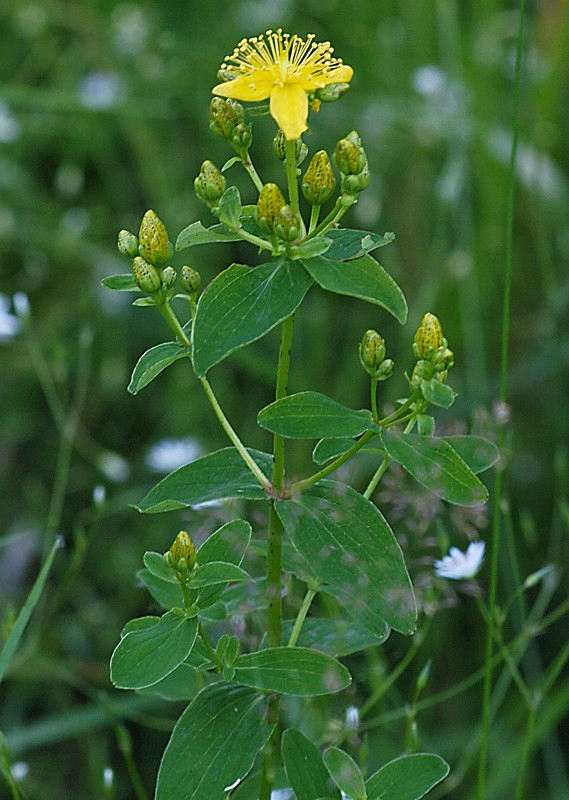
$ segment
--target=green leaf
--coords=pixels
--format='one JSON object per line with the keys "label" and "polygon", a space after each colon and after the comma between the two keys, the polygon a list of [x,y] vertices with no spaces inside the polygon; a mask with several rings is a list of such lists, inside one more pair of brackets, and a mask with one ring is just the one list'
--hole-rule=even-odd
{"label": "green leaf", "polygon": [[231,227],[239,227],[241,210],[241,201],[239,191],[236,186],[230,186],[225,191],[219,201],[217,208],[215,212],[222,223],[225,223]]}
{"label": "green leaf", "polygon": [[[139,511],[146,513],[157,513],[189,507],[213,500],[240,498],[255,500],[266,499],[265,492],[245,464],[237,451],[233,448],[224,448],[180,468],[164,478],[144,497],[137,507]],[[272,455],[249,449],[250,454],[266,475],[270,474],[272,463]]]}
{"label": "green leaf", "polygon": [[172,611],[168,611],[155,625],[127,633],[114,650],[111,659],[111,680],[114,686],[125,689],[138,689],[153,685],[170,673],[184,661],[191,651],[196,638],[198,626],[197,619],[187,619]]}
{"label": "green leaf", "polygon": [[140,691],[143,694],[148,694],[157,695],[167,700],[173,701],[192,700],[204,686],[204,676],[188,664],[182,663],[172,672],[167,676],[155,684]]}
{"label": "green leaf", "polygon": [[313,391],[308,391],[287,396],[272,403],[258,413],[258,424],[270,431],[286,437],[307,439],[314,438],[354,437],[374,427],[371,411],[349,409],[326,395]]}
{"label": "green leaf", "polygon": [[141,291],[135,281],[132,273],[126,273],[128,274],[113,275],[102,279],[101,284],[107,288],[116,291],[134,291],[139,292]]}
{"label": "green leaf", "polygon": [[272,732],[272,727],[265,722],[265,715],[268,698],[250,689],[233,684],[217,683],[205,688],[195,697],[176,724],[162,758],[157,781],[155,800],[226,800],[229,788],[244,778],[251,768],[258,753],[263,747]]}
{"label": "green leaf", "polygon": [[157,304],[155,297],[151,296],[145,296],[137,299],[132,303],[133,306],[140,307],[147,307],[156,306]]}
{"label": "green leaf", "polygon": [[375,249],[389,244],[395,240],[395,234],[390,232],[386,233],[382,236],[375,233],[371,232],[340,228],[331,230],[326,233],[326,237],[330,238],[333,242],[332,246],[328,252],[328,257],[334,260],[343,261],[360,257]]}
{"label": "green leaf", "polygon": [[302,733],[295,729],[288,729],[283,733],[281,749],[286,773],[297,800],[314,800],[321,797],[340,798],[340,793],[332,784],[329,773],[324,764],[321,754],[314,744]]}
{"label": "green leaf", "polygon": [[242,569],[234,564],[223,562],[210,562],[201,566],[193,576],[190,587],[192,590],[212,586],[218,584],[233,582],[243,582],[251,580],[250,576]]}
{"label": "green leaf", "polygon": [[498,448],[492,443],[480,436],[468,435],[456,435],[452,436],[439,437],[445,441],[453,448],[472,471],[477,474],[486,470],[493,466],[498,461],[499,453]]}
{"label": "green leaf", "polygon": [[147,569],[142,569],[137,572],[137,577],[145,586],[155,601],[164,608],[168,610],[183,606],[184,599],[182,590],[180,585],[168,582],[157,577]]}
{"label": "green leaf", "polygon": [[434,405],[447,409],[451,407],[456,397],[454,390],[448,385],[435,378],[421,382],[421,391],[425,400]]}
{"label": "green leaf", "polygon": [[238,156],[234,156],[225,162],[221,169],[222,173],[226,171],[232,166],[238,163],[242,163],[242,159]]}
{"label": "green leaf", "polygon": [[326,585],[325,590],[333,594],[356,614],[359,620],[379,636],[384,635],[386,623],[402,633],[409,634],[415,630],[416,618],[415,600],[401,550],[390,527],[376,506],[350,487],[327,480],[320,482],[307,491],[289,500],[276,501],[277,511],[294,545],[318,576]]}
{"label": "green leaf", "polygon": [[421,436],[417,434],[383,431],[381,437],[389,456],[400,464],[422,485],[444,500],[458,505],[473,506],[482,504],[489,498],[487,489],[448,442],[438,437]]}
{"label": "green leaf", "polygon": [[[382,643],[388,638],[389,630],[386,624],[384,633],[380,636],[373,633],[364,625],[354,620],[347,618],[332,619],[311,617],[306,619],[303,624],[302,629],[296,644],[300,647],[316,648],[334,657],[342,657]],[[290,635],[294,623],[293,619],[283,622],[283,635],[285,642]]]}
{"label": "green leaf", "polygon": [[231,352],[260,338],[295,311],[302,301],[312,282],[299,262],[281,259],[253,268],[240,264],[235,264],[219,274],[208,286],[199,299],[194,323],[193,356],[195,370],[198,377],[203,377],[210,368],[228,356]]}
{"label": "green leaf", "polygon": [[157,345],[146,351],[139,359],[133,371],[129,385],[128,390],[131,394],[135,394],[147,385],[159,374],[171,364],[182,358],[191,356],[189,350],[174,342],[169,342]]}
{"label": "green leaf", "polygon": [[330,747],[323,753],[323,760],[335,783],[351,800],[367,800],[365,783],[359,768],[353,759],[344,751],[335,747]]}
{"label": "green leaf", "polygon": [[22,637],[32,613],[38,602],[52,567],[57,551],[63,544],[63,539],[58,537],[51,547],[46,559],[23,605],[6,638],[0,651],[0,683],[3,678]]}
{"label": "green leaf", "polygon": [[332,240],[326,236],[318,236],[301,243],[297,246],[291,247],[291,257],[296,258],[308,258],[320,255],[328,251],[332,244]]}
{"label": "green leaf", "polygon": [[[234,520],[220,528],[204,541],[197,553],[197,564],[204,565],[213,562],[228,562],[237,566],[241,564],[249,543],[251,535],[251,527],[248,522],[241,520]],[[216,584],[203,589],[197,593],[191,595],[192,599],[199,607],[201,611],[209,607],[219,600],[225,590],[226,584]]]}
{"label": "green leaf", "polygon": [[[340,438],[330,439],[324,438],[317,443],[313,450],[312,455],[313,460],[316,464],[321,465],[344,454],[348,450],[356,443],[353,439],[345,438]],[[359,453],[369,452],[382,455],[384,451],[378,438],[376,436],[360,448]]]}
{"label": "green leaf", "polygon": [[207,228],[200,222],[198,221],[183,229],[176,240],[176,250],[179,251],[197,245],[221,242],[228,242],[239,241],[242,237],[237,233],[231,231],[223,225],[217,225]]}
{"label": "green leaf", "polygon": [[339,692],[351,683],[350,673],[343,665],[330,656],[315,650],[296,647],[276,647],[262,650],[240,656],[234,661],[235,681],[258,689],[292,695],[323,695]]}
{"label": "green leaf", "polygon": [[419,753],[400,757],[386,764],[366,781],[366,789],[368,800],[419,800],[437,784],[444,779],[449,772],[449,765],[436,754]]}
{"label": "green leaf", "polygon": [[165,560],[163,555],[159,553],[151,551],[144,552],[143,560],[146,567],[154,576],[169,583],[179,584],[179,581],[174,571]]}
{"label": "green leaf", "polygon": [[314,280],[325,290],[344,295],[356,297],[383,307],[393,315],[399,322],[404,323],[407,316],[407,306],[405,298],[401,290],[391,277],[371,255],[366,255],[346,262],[330,259],[330,255],[301,260],[305,267]]}

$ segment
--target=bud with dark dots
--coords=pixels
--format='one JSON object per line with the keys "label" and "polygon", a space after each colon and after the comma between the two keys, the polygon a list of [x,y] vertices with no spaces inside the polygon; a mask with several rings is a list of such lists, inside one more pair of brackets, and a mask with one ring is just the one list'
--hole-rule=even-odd
{"label": "bud with dark dots", "polygon": [[138,256],[133,259],[132,270],[135,282],[141,290],[149,294],[154,294],[160,290],[161,286],[161,281],[160,276],[156,268],[141,257]]}
{"label": "bud with dark dots", "polygon": [[233,99],[227,99],[219,97],[213,97],[210,104],[210,128],[224,138],[230,139],[236,126],[243,122],[244,118],[244,110],[242,105]]}
{"label": "bud with dark dots", "polygon": [[259,224],[264,230],[273,233],[275,220],[279,212],[286,204],[285,199],[279,187],[273,183],[267,183],[262,188],[257,201],[257,216]]}
{"label": "bud with dark dots", "polygon": [[201,277],[198,271],[187,265],[184,265],[181,269],[181,277],[180,281],[183,289],[192,295],[196,295],[201,285]]}
{"label": "bud with dark dots", "polygon": [[[281,161],[285,161],[286,157],[286,138],[282,130],[279,129],[276,134],[273,140],[273,148],[276,155]],[[294,141],[296,166],[299,166],[305,159],[308,153],[308,148],[300,138]]]}
{"label": "bud with dark dots", "polygon": [[176,537],[168,552],[165,555],[167,562],[176,570],[183,573],[192,569],[196,560],[196,550],[190,535],[185,531],[180,531]]}
{"label": "bud with dark dots", "polygon": [[385,341],[377,331],[373,330],[369,330],[365,332],[359,345],[359,355],[362,366],[373,379],[381,381],[386,380],[393,374],[394,362],[390,359],[385,358],[386,350]]}
{"label": "bud with dark dots", "polygon": [[342,192],[347,195],[355,196],[367,188],[371,180],[371,176],[368,165],[366,160],[364,167],[360,173],[356,174],[343,175],[341,185]]}
{"label": "bud with dark dots", "polygon": [[316,90],[315,95],[316,99],[324,103],[330,103],[338,100],[348,91],[350,87],[348,83],[339,83],[337,84],[330,84]]}
{"label": "bud with dark dots", "polygon": [[252,127],[250,124],[240,123],[233,129],[230,139],[231,144],[237,152],[246,151],[250,148],[253,140]]}
{"label": "bud with dark dots", "polygon": [[299,217],[289,205],[283,205],[280,209],[274,220],[273,229],[278,238],[286,242],[292,242],[299,238],[302,230]]}
{"label": "bud with dark dots", "polygon": [[136,257],[139,252],[139,241],[137,237],[129,231],[123,229],[118,233],[117,246],[119,252],[132,258]]}
{"label": "bud with dark dots", "polygon": [[358,175],[364,170],[367,160],[359,135],[353,130],[348,136],[338,141],[334,153],[334,159],[341,172],[345,175]]}
{"label": "bud with dark dots", "polygon": [[175,285],[177,274],[173,267],[167,266],[162,272],[161,279],[162,277],[162,284],[166,291],[170,289]]}
{"label": "bud with dark dots", "polygon": [[172,251],[165,225],[152,209],[144,214],[140,227],[139,234],[139,254],[148,262],[158,269],[162,268],[170,256]]}
{"label": "bud with dark dots", "polygon": [[424,315],[420,325],[416,332],[414,339],[414,354],[419,359],[431,359],[435,353],[439,348],[446,347],[446,342],[444,339],[441,325],[437,317],[433,314],[429,312]]}
{"label": "bud with dark dots", "polygon": [[302,181],[302,191],[307,201],[313,205],[321,205],[327,201],[331,196],[334,190],[336,181],[332,170],[332,166],[328,154],[325,150],[321,150],[314,154],[309,164]]}
{"label": "bud with dark dots", "polygon": [[217,203],[225,191],[226,187],[226,182],[225,178],[217,167],[211,161],[207,160],[203,162],[199,173],[194,182],[194,188],[197,196],[209,205]]}

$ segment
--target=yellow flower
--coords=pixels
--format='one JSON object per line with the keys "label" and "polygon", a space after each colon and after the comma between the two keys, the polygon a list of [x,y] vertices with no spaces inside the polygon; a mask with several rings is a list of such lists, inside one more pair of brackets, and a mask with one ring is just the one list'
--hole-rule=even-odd
{"label": "yellow flower", "polygon": [[212,94],[247,102],[258,102],[270,98],[270,112],[288,141],[298,139],[307,128],[308,106],[308,94],[333,84],[347,84],[353,76],[352,68],[333,56],[333,49],[329,42],[317,43],[313,34],[309,34],[306,41],[297,36],[284,33],[279,28],[276,32],[267,31],[265,35],[242,40],[221,67],[221,74],[226,81],[214,87]]}

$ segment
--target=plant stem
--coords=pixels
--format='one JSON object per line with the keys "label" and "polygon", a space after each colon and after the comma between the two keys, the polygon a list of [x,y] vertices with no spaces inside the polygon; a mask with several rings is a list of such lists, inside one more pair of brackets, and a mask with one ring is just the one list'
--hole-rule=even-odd
{"label": "plant stem", "polygon": [[263,183],[258,174],[249,155],[248,151],[241,161],[242,165],[249,175],[257,190],[260,192],[263,187]]}
{"label": "plant stem", "polygon": [[[282,601],[281,592],[282,570],[282,548],[283,524],[279,517],[273,500],[270,507],[267,559],[267,596],[268,600],[267,621],[267,639],[269,648],[281,646],[282,630]],[[269,723],[275,726],[273,731],[263,751],[262,770],[259,800],[270,800],[274,780],[279,749],[280,733],[279,727],[280,707],[280,695],[273,695],[269,701],[267,717]],[[286,397],[289,373],[294,315],[290,315],[284,322],[282,326],[276,381],[275,400]],[[285,467],[285,439],[276,434],[273,439],[273,451],[274,459],[272,481],[274,497],[278,497],[284,491]]]}
{"label": "plant stem", "polygon": [[537,704],[533,701],[530,705],[529,710],[526,727],[522,751],[519,768],[518,779],[516,789],[515,800],[523,800],[524,791],[528,765],[534,738],[535,726],[537,711]]}
{"label": "plant stem", "polygon": [[340,221],[340,220],[352,205],[358,201],[354,198],[352,203],[346,203],[342,201],[342,198],[338,198],[334,207],[326,217],[312,230],[307,238],[312,238],[328,230]]}
{"label": "plant stem", "polygon": [[333,472],[346,462],[354,455],[369,441],[377,434],[377,431],[366,431],[357,442],[344,453],[338,457],[327,466],[307,478],[297,482],[290,487],[289,493],[292,494],[305,491],[320,480]]}
{"label": "plant stem", "polygon": [[189,348],[191,343],[169,303],[167,300],[157,306],[162,316],[167,324],[184,348]]}
{"label": "plant stem", "polygon": [[300,215],[299,198],[297,174],[296,156],[295,151],[295,140],[285,140],[285,166],[286,172],[290,206],[296,214]]}
{"label": "plant stem", "polygon": [[363,493],[363,497],[369,500],[375,490],[387,468],[389,464],[389,457],[385,456],[378,468],[370,480],[368,485]]}
{"label": "plant stem", "polygon": [[[514,81],[513,114],[513,129],[508,182],[505,236],[504,287],[502,314],[500,389],[500,401],[505,404],[507,395],[508,352],[512,282],[513,246],[513,224],[515,200],[516,172],[516,162],[520,121],[520,105],[521,71],[525,17],[525,0],[520,0],[520,10]],[[496,613],[501,521],[501,509],[503,485],[503,471],[499,467],[496,471],[492,531],[492,548],[490,569],[488,603],[488,623],[486,636],[485,665],[481,735],[477,782],[477,800],[484,800],[486,793],[489,730],[491,715],[492,673],[494,632]],[[498,449],[502,449],[504,437],[503,426],[498,433]]]}
{"label": "plant stem", "polygon": [[295,646],[303,624],[311,604],[317,592],[309,587],[308,586],[307,591],[291,632],[288,644],[289,648]]}
{"label": "plant stem", "polygon": [[311,213],[310,218],[308,234],[310,235],[314,230],[317,226],[318,221],[321,209],[321,205],[313,205],[311,209]]}
{"label": "plant stem", "polygon": [[222,665],[220,660],[217,654],[213,648],[205,631],[201,623],[198,623],[198,632],[202,641],[208,652],[210,659],[216,666],[218,670],[222,670]]}

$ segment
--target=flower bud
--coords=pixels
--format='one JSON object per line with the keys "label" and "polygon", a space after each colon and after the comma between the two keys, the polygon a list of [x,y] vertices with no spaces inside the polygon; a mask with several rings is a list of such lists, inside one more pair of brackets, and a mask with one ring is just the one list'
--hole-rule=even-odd
{"label": "flower bud", "polygon": [[273,232],[274,228],[274,223],[278,213],[287,204],[279,187],[273,183],[266,183],[259,194],[257,205],[257,216],[259,224],[266,231]]}
{"label": "flower bud", "polygon": [[200,172],[194,182],[194,188],[197,196],[209,205],[217,203],[223,194],[226,188],[226,182],[225,178],[216,166],[211,161],[207,160],[202,163]]}
{"label": "flower bud", "polygon": [[141,290],[149,294],[155,294],[161,287],[161,282],[159,274],[155,267],[147,262],[142,257],[138,256],[133,259],[132,271],[136,283]]}
{"label": "flower bud", "polygon": [[359,346],[359,355],[361,364],[371,377],[376,378],[379,367],[385,358],[386,350],[384,340],[377,331],[371,329],[365,332]]}
{"label": "flower bud", "polygon": [[[273,140],[273,148],[275,153],[280,160],[284,161],[286,157],[286,138],[282,130],[279,129],[276,134]],[[299,166],[305,159],[308,153],[308,148],[300,138],[296,140],[294,140],[296,165]]]}
{"label": "flower bud", "polygon": [[123,229],[118,233],[117,246],[119,252],[132,258],[136,257],[138,254],[139,240],[135,235],[128,231]]}
{"label": "flower bud", "polygon": [[380,381],[384,381],[388,379],[392,376],[394,368],[394,361],[391,359],[384,359],[379,366],[376,377]]}
{"label": "flower bud", "polygon": [[230,138],[231,144],[236,151],[248,150],[251,146],[253,140],[252,127],[250,124],[242,123],[238,123],[233,130]]}
{"label": "flower bud", "polygon": [[139,254],[148,262],[158,269],[161,269],[171,255],[171,249],[166,228],[164,224],[153,210],[148,210],[144,215],[140,226],[139,235]]}
{"label": "flower bud", "polygon": [[348,83],[340,83],[336,84],[330,84],[324,87],[317,89],[314,96],[321,102],[326,103],[334,102],[340,99],[348,90],[350,88]]}
{"label": "flower bud", "polygon": [[430,359],[434,354],[440,348],[446,345],[443,335],[442,327],[437,317],[431,313],[426,313],[423,318],[414,338],[414,351],[417,358],[422,359]]}
{"label": "flower bud", "polygon": [[294,241],[300,237],[301,233],[301,227],[298,215],[293,210],[289,205],[283,205],[276,216],[273,227],[275,234],[282,240],[288,242]]}
{"label": "flower bud", "polygon": [[198,271],[186,265],[181,268],[181,287],[190,294],[195,295],[199,290],[201,283],[201,277]]}
{"label": "flower bud", "polygon": [[367,161],[363,170],[358,174],[343,175],[342,177],[341,188],[344,195],[356,196],[368,187],[371,177]]}
{"label": "flower bud", "polygon": [[243,122],[244,116],[244,110],[240,103],[234,100],[217,97],[213,97],[210,104],[210,128],[224,138],[230,139],[236,126]]}
{"label": "flower bud", "polygon": [[186,531],[180,531],[176,537],[166,556],[167,559],[173,568],[181,571],[190,570],[194,566],[196,559],[196,551],[192,539]]}
{"label": "flower bud", "polygon": [[320,206],[330,198],[335,188],[335,179],[332,171],[332,167],[328,153],[324,150],[319,150],[312,158],[305,173],[302,183],[302,189],[304,196],[309,203]]}
{"label": "flower bud", "polygon": [[443,346],[436,351],[433,357],[432,361],[435,367],[438,371],[447,370],[454,365],[454,353],[447,347]]}
{"label": "flower bud", "polygon": [[359,135],[353,130],[348,136],[338,141],[334,154],[334,159],[341,172],[345,175],[358,175],[363,171],[366,165],[367,161],[364,149],[361,145],[361,141]]}
{"label": "flower bud", "polygon": [[165,289],[167,290],[171,288],[175,285],[177,274],[173,267],[167,266],[162,272],[162,283]]}

